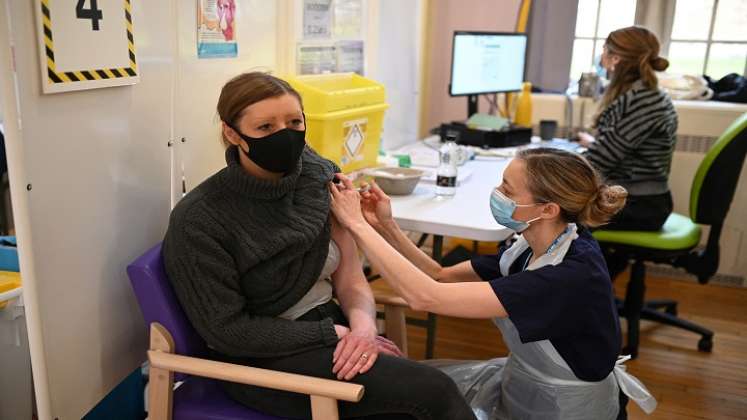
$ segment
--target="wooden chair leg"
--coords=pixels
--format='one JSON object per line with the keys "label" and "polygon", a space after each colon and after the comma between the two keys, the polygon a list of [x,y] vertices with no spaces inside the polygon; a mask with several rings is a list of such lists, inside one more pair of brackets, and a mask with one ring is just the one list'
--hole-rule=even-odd
{"label": "wooden chair leg", "polygon": [[[151,367],[149,371],[148,396],[148,416],[149,420],[171,420],[172,418],[174,376],[172,371]],[[167,353],[173,353],[174,349],[174,345],[173,340],[170,334],[164,327],[156,323],[151,324],[150,339],[150,349]]]}
{"label": "wooden chair leg", "polygon": [[325,397],[311,395],[311,402],[312,420],[339,420],[339,415],[337,401],[336,399]]}
{"label": "wooden chair leg", "polygon": [[173,372],[162,369],[157,369],[151,368],[149,371],[148,396],[148,416],[149,420],[172,420]]}
{"label": "wooden chair leg", "polygon": [[405,309],[406,308],[388,305],[385,308],[385,330],[388,338],[396,344],[403,353],[406,358],[408,354]]}

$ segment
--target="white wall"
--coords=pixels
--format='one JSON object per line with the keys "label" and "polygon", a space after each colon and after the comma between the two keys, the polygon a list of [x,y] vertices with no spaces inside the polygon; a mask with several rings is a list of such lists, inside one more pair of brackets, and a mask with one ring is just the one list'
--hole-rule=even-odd
{"label": "white wall", "polygon": [[387,100],[391,107],[386,111],[382,137],[383,147],[387,149],[394,149],[419,139],[418,132],[421,75],[421,14],[424,1],[379,0],[379,12],[378,69],[370,76],[385,85]]}
{"label": "white wall", "polygon": [[[18,237],[34,376],[40,419],[79,419],[145,359],[146,328],[124,271],[127,264],[163,237],[168,219],[172,186],[171,153],[175,150],[177,173],[184,162],[189,189],[225,164],[215,118],[215,106],[221,85],[231,76],[253,69],[273,70],[276,64],[276,2],[244,0],[238,3],[238,59],[196,60],[196,1],[133,2],[134,35],[141,81],[138,85],[47,95],[41,93],[34,9],[38,2],[0,0],[0,61],[3,102],[20,106],[4,109],[6,125],[12,195]],[[167,147],[169,140],[184,137],[189,141],[173,150]],[[13,37],[15,58],[8,56]]]}

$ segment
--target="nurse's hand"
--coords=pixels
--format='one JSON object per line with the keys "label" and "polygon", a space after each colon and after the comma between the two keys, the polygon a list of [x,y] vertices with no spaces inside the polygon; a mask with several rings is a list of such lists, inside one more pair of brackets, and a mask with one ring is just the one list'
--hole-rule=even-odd
{"label": "nurse's hand", "polygon": [[342,339],[345,336],[350,333],[350,329],[349,328],[342,325],[334,324],[335,331],[338,337],[338,339]]}
{"label": "nurse's hand", "polygon": [[376,338],[380,353],[388,354],[395,357],[404,357],[404,355],[396,344],[390,340],[380,335],[376,337]]}
{"label": "nurse's hand", "polygon": [[333,213],[340,224],[351,230],[354,226],[366,223],[361,210],[361,196],[356,190],[349,178],[341,174],[336,175],[341,181],[341,187],[330,182],[329,187],[331,195],[331,201],[330,206]]}
{"label": "nurse's hand", "polygon": [[595,142],[595,138],[590,134],[585,132],[580,132],[576,135],[578,136],[578,140],[581,146],[588,148],[591,144]]}
{"label": "nurse's hand", "polygon": [[362,197],[361,204],[363,215],[367,222],[378,231],[381,232],[394,223],[392,212],[390,197],[387,196],[375,182],[372,182],[369,190],[361,194]]}

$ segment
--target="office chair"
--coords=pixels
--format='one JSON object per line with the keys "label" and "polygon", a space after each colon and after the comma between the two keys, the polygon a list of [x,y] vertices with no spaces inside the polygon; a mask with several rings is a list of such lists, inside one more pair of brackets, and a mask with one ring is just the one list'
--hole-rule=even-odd
{"label": "office chair", "polygon": [[[161,243],[146,252],[127,267],[127,272],[146,323],[150,328],[150,345],[147,353],[150,364],[148,396],[148,418],[152,420],[231,420],[235,419],[274,420],[281,418],[261,413],[231,400],[223,391],[218,380],[228,381],[310,395],[312,419],[338,420],[338,400],[357,402],[363,397],[364,389],[362,385],[214,361],[205,358],[208,353],[206,344],[193,328],[183,311],[168,280],[161,255]],[[377,302],[385,306],[387,335],[406,355],[405,302],[399,298],[387,296],[377,297]],[[183,382],[174,390],[174,380]]]}
{"label": "office chair", "polygon": [[[638,352],[640,319],[646,319],[684,329],[701,335],[697,349],[709,353],[713,347],[713,331],[677,317],[677,302],[672,300],[644,301],[645,287],[645,262],[663,263],[682,268],[696,276],[701,284],[706,284],[717,271],[719,262],[719,241],[724,222],[733,198],[747,151],[747,112],[729,126],[707,153],[697,171],[691,187],[689,217],[675,213],[671,214],[659,232],[598,230],[592,233],[602,247],[630,258],[633,263],[624,301],[618,303],[619,314],[628,320],[628,340],[623,352],[635,358]],[[711,226],[705,249],[695,249],[701,238],[701,225]]]}

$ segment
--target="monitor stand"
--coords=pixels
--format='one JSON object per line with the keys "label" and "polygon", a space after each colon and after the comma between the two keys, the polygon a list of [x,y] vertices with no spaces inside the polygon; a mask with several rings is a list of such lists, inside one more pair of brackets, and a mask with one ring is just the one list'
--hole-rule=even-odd
{"label": "monitor stand", "polygon": [[469,95],[467,96],[468,106],[467,119],[471,118],[470,117],[478,112],[478,102],[479,96],[477,95]]}

